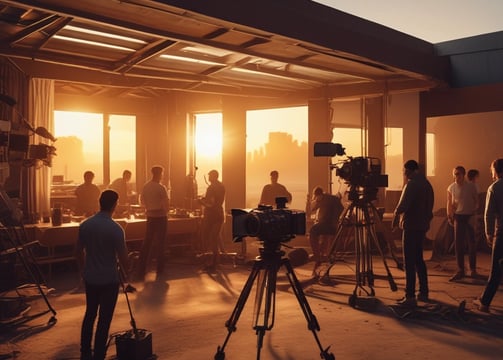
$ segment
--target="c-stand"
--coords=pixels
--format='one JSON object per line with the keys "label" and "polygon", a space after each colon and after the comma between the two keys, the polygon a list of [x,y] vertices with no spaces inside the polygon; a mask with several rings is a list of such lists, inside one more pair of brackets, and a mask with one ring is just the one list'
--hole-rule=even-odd
{"label": "c-stand", "polygon": [[349,227],[353,229],[355,250],[355,276],[356,284],[353,293],[349,298],[349,305],[353,307],[357,307],[358,294],[364,293],[366,296],[375,297],[374,284],[374,278],[372,256],[372,243],[380,254],[386,271],[391,291],[397,291],[397,286],[389,269],[387,262],[376,235],[375,222],[380,218],[377,210],[371,202],[376,189],[366,189],[360,190],[354,186],[350,186],[349,195],[349,204],[344,210],[340,216],[336,233],[328,253],[328,257],[330,264],[323,277],[329,277],[330,270],[335,265],[336,253],[340,244],[344,244],[342,236],[348,233],[345,228]]}
{"label": "c-stand", "polygon": [[257,332],[257,360],[260,359],[260,353],[265,333],[271,330],[274,324],[275,312],[276,283],[278,270],[284,265],[287,277],[294,292],[308,324],[308,328],[312,333],[319,348],[321,358],[327,360],[335,360],[335,356],[329,352],[329,347],[323,349],[316,332],[320,330],[318,322],[310,307],[304,294],[301,285],[294,272],[291,264],[288,258],[284,257],[285,252],[281,250],[281,241],[275,241],[269,242],[264,240],[264,247],[259,249],[260,255],[255,260],[250,274],[239,297],[235,307],[225,325],[228,329],[228,333],[222,346],[218,346],[214,359],[219,360],[225,360],[225,353],[224,351],[232,333],[236,331],[236,326],[243,309],[256,280],[256,296],[255,300],[253,329]]}
{"label": "c-stand", "polygon": [[[51,326],[56,323],[56,312],[50,303],[42,287],[43,276],[37,264],[33,254],[29,246],[39,242],[27,242],[26,230],[22,223],[6,221],[2,219],[5,224],[0,225],[0,233],[3,238],[8,241],[11,247],[0,252],[0,255],[10,255],[16,254],[18,259],[26,272],[29,279],[33,281],[35,285],[47,306],[47,310],[41,312],[31,316],[23,316],[15,319],[7,324],[11,325],[19,325],[50,312],[52,315],[47,324]],[[20,295],[19,299],[23,299]]]}

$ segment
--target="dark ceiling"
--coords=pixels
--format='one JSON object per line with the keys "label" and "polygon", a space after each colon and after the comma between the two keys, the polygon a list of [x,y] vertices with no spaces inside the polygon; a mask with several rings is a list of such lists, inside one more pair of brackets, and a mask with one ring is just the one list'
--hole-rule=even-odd
{"label": "dark ceiling", "polygon": [[307,98],[319,96],[339,97],[388,91],[416,91],[444,85],[447,79],[448,60],[435,55],[433,45],[385,27],[306,0],[266,0],[244,1],[231,0],[181,1],[117,0],[24,0],[18,1],[0,0],[0,55],[8,58],[29,76],[56,79],[57,93],[139,97],[161,96],[172,90],[193,92],[271,98]]}

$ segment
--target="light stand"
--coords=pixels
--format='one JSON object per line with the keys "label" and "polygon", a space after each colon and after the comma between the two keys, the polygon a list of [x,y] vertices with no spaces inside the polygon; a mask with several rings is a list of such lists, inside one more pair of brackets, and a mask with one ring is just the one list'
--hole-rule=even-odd
{"label": "light stand", "polygon": [[0,231],[6,236],[12,247],[4,250],[0,252],[0,255],[5,255],[16,254],[27,275],[34,283],[47,306],[47,310],[41,312],[30,316],[24,316],[8,324],[11,325],[20,325],[50,312],[52,315],[47,324],[53,326],[57,322],[56,315],[57,313],[51,305],[41,285],[43,277],[30,248],[30,246],[38,242],[29,243],[26,241],[27,237],[25,228],[21,225],[8,225],[0,227]]}

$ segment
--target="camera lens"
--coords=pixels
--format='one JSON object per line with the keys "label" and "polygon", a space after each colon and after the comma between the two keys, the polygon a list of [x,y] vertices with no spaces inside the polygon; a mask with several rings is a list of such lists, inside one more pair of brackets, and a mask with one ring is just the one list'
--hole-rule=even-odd
{"label": "camera lens", "polygon": [[249,214],[246,219],[245,223],[245,227],[248,234],[253,237],[253,236],[257,236],[259,235],[260,227],[260,219],[254,214]]}

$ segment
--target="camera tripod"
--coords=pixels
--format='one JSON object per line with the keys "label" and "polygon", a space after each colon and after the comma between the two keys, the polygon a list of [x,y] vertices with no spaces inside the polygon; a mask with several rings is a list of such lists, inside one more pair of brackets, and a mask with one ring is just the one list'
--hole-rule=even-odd
{"label": "camera tripod", "polygon": [[320,351],[321,358],[325,360],[335,360],[335,356],[329,352],[329,347],[323,349],[316,332],[320,330],[318,322],[310,307],[304,294],[301,285],[294,272],[291,264],[288,258],[284,257],[285,252],[280,249],[281,243],[277,242],[272,245],[264,240],[264,247],[259,249],[260,255],[255,260],[250,274],[239,297],[235,307],[225,325],[228,330],[228,333],[222,346],[218,346],[214,359],[219,360],[225,360],[225,353],[224,351],[232,333],[236,331],[236,326],[248,298],[256,280],[256,295],[253,316],[253,328],[256,332],[257,336],[257,360],[259,360],[264,337],[266,332],[271,330],[274,324],[275,312],[276,283],[278,270],[284,265],[287,277],[303,312],[308,324],[308,328],[313,334]]}
{"label": "camera tripod", "polygon": [[328,253],[328,257],[330,264],[323,277],[329,277],[329,273],[331,269],[335,264],[336,252],[343,242],[343,236],[349,233],[344,229],[348,227],[353,228],[355,249],[355,276],[356,284],[353,293],[349,298],[349,305],[353,307],[357,306],[358,294],[364,294],[371,297],[375,296],[372,254],[372,243],[380,254],[386,271],[389,284],[392,291],[397,291],[397,286],[390,271],[376,234],[375,223],[379,218],[378,211],[372,203],[369,196],[364,189],[363,194],[355,189],[350,189],[349,195],[350,203],[344,210],[340,216],[335,236]]}

